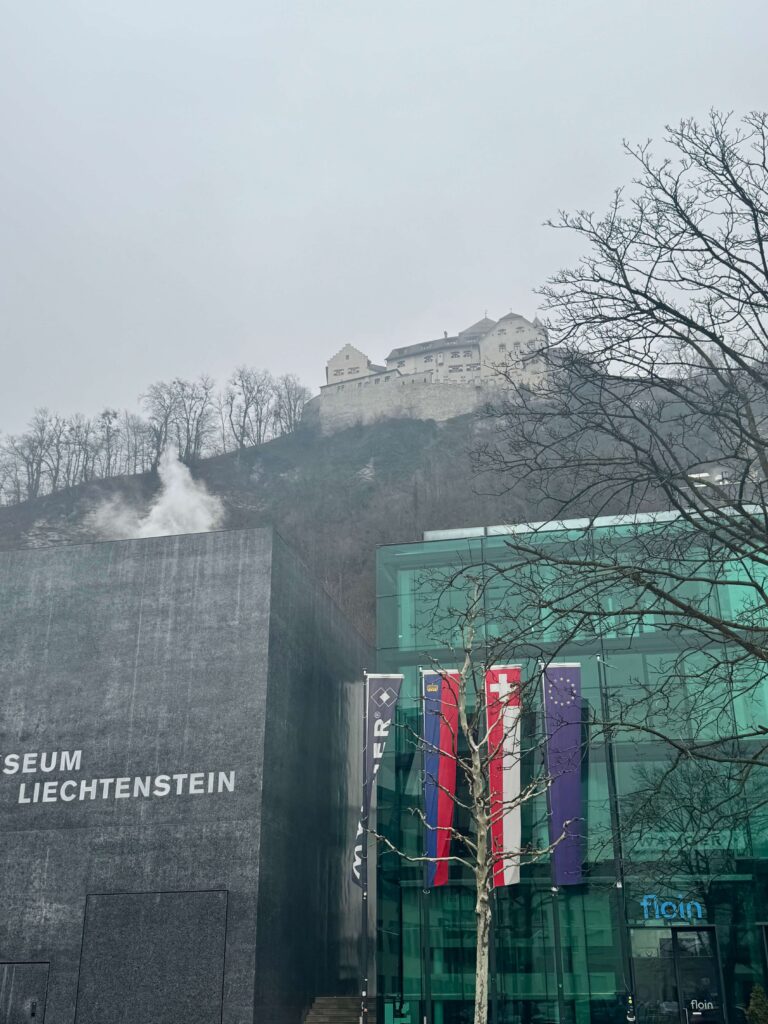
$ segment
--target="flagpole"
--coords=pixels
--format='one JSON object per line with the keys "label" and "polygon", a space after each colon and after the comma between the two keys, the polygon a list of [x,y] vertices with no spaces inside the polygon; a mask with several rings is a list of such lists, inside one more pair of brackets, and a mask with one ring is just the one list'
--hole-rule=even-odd
{"label": "flagpole", "polygon": [[363,804],[361,822],[363,830],[362,841],[361,875],[361,1003],[360,1024],[367,1024],[368,1014],[369,924],[368,883],[368,833],[370,813],[370,801],[366,797],[368,786],[367,770],[368,756],[367,746],[368,738],[369,674],[365,672],[363,719],[363,769],[362,773],[363,791]]}
{"label": "flagpole", "polygon": [[[553,932],[555,977],[559,1024],[566,1024],[566,1008],[564,990],[564,975],[562,955],[562,944],[559,899],[559,887],[556,882],[554,847],[550,853],[550,885]],[[545,665],[542,661],[540,665],[542,684],[542,713],[544,720],[544,734],[548,736],[546,699],[544,695],[545,677]],[[548,825],[551,840],[552,807],[551,777],[546,789],[546,801],[548,816]],[[547,772],[550,772],[549,755],[549,750],[547,744]]]}
{"label": "flagpole", "polygon": [[421,950],[423,969],[423,985],[424,1005],[423,1024],[431,1024],[432,1016],[431,975],[430,915],[429,910],[429,902],[430,890],[426,888],[426,879],[425,877],[421,898],[422,909]]}
{"label": "flagpole", "polygon": [[[624,882],[624,870],[623,847],[618,799],[615,754],[613,739],[613,727],[610,723],[610,704],[607,685],[604,636],[601,630],[599,638],[599,650],[597,657],[599,699],[603,725],[603,734],[608,792],[609,818],[611,827],[614,862],[614,894],[616,898],[615,906],[618,913],[619,947],[624,984],[625,1010],[627,1024],[632,1024],[636,1021],[634,964],[630,942]],[[595,550],[595,534],[590,530],[588,543],[592,555]],[[598,586],[595,578],[594,588],[598,597]]]}
{"label": "flagpole", "polygon": [[615,755],[613,740],[613,728],[610,724],[610,710],[605,673],[604,645],[601,638],[600,644],[601,652],[597,657],[599,694],[603,721],[603,734],[609,802],[609,817],[611,825],[614,865],[614,888],[619,930],[619,948],[622,965],[626,1004],[625,1008],[627,1021],[634,1020],[634,968],[629,942],[623,862],[623,847],[617,789]]}
{"label": "flagpole", "polygon": [[555,971],[559,1024],[566,1024],[567,1020],[564,990],[564,976],[562,956],[562,944],[559,905],[559,887],[555,884],[552,870],[551,888],[553,924]]}
{"label": "flagpole", "polygon": [[[422,917],[421,922],[421,949],[424,1007],[422,1024],[431,1024],[432,1015],[431,996],[431,956],[429,900],[430,890],[428,885],[429,879],[429,863],[426,859],[428,852],[426,838],[427,834],[426,821],[427,808],[425,804],[424,854],[425,858],[423,869],[423,882],[421,896]],[[419,667],[419,674],[422,704],[422,734],[426,737],[424,722],[424,718],[426,711],[426,697],[424,688],[425,670]],[[427,767],[426,760],[427,755],[426,744],[426,738],[422,743],[422,776],[426,780]]]}
{"label": "flagpole", "polygon": [[[361,745],[363,758],[361,811],[355,836],[352,869],[352,882],[361,889],[360,974],[360,1024],[367,1024],[370,990],[369,980],[370,954],[369,924],[370,912],[368,864],[369,831],[377,772],[383,757],[387,738],[396,714],[397,705],[404,678],[402,674],[377,674],[364,671],[364,699],[362,715],[363,740]],[[374,950],[375,954],[375,926],[374,922]],[[371,679],[376,680],[372,688]]]}

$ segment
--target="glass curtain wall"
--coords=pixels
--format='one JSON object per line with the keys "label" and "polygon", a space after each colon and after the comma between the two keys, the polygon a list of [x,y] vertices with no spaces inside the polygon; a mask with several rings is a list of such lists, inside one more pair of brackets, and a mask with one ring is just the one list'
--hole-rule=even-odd
{"label": "glass curtain wall", "polygon": [[[618,734],[608,744],[604,733],[590,735],[590,708],[599,709],[604,693],[647,687],[685,650],[686,663],[678,680],[696,715],[697,657],[706,660],[712,653],[682,645],[668,630],[656,630],[650,614],[628,636],[621,621],[598,637],[576,631],[564,647],[558,640],[556,659],[581,664],[584,709],[582,791],[587,836],[583,883],[553,890],[548,857],[522,865],[520,883],[495,890],[491,961],[491,1024],[626,1024],[630,992],[639,1024],[746,1024],[745,1012],[754,984],[765,984],[765,924],[768,920],[768,844],[762,778],[737,781],[728,771],[684,766],[670,778],[670,747],[646,735]],[[470,566],[475,581],[486,571],[482,620],[477,626],[478,660],[496,658],[494,644],[515,614],[513,581],[492,575],[509,555],[503,536],[477,536],[381,548],[377,568],[378,672],[403,672],[404,682],[395,728],[377,782],[377,829],[407,856],[422,854],[422,825],[411,809],[422,807],[421,757],[415,740],[421,732],[420,668],[458,669],[462,661],[453,646],[460,638],[455,591],[446,597],[446,581]],[[423,867],[382,849],[378,855],[378,918],[377,963],[380,1020],[388,1024],[455,1024],[472,1021],[474,977],[474,880],[468,870],[452,863],[447,886],[426,890]],[[751,720],[765,714],[766,690],[736,687],[722,713]],[[523,842],[547,842],[546,807],[542,796],[522,807]],[[505,664],[529,660],[524,671],[537,672],[529,651],[505,650]],[[533,708],[522,718],[523,735],[541,730],[540,712]],[[669,700],[655,709],[643,706],[645,721],[656,713],[668,731]],[[685,700],[675,698],[674,711],[679,715]],[[458,828],[470,827],[458,812]],[[522,764],[523,776],[537,766]]]}

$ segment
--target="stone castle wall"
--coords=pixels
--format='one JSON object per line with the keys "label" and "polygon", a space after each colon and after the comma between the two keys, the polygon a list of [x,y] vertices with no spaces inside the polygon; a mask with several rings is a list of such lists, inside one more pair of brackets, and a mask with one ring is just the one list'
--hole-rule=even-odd
{"label": "stone castle wall", "polygon": [[389,381],[382,381],[380,385],[357,386],[357,381],[347,382],[344,387],[323,389],[319,395],[310,400],[304,408],[304,420],[310,424],[319,426],[322,432],[327,434],[359,424],[368,424],[384,418],[410,418],[442,421],[475,411],[489,399],[490,389],[486,386],[467,384],[433,383],[427,380],[395,377]]}
{"label": "stone castle wall", "polygon": [[366,424],[385,418],[446,420],[473,412],[485,405],[503,382],[500,371],[512,373],[519,384],[534,385],[542,379],[545,369],[539,350],[547,341],[546,328],[536,319],[532,322],[511,311],[497,322],[486,317],[455,335],[393,349],[382,365],[373,364],[365,353],[347,342],[326,364],[326,385],[304,406],[304,419],[327,434],[358,424]]}

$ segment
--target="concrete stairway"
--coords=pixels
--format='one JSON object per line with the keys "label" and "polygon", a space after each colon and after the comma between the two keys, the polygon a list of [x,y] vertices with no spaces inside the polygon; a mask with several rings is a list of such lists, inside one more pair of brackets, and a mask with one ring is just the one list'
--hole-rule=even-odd
{"label": "concrete stairway", "polygon": [[[359,1024],[361,1001],[359,996],[317,996],[305,1017],[304,1024]],[[368,1013],[368,1024],[377,1024],[375,999],[370,999]]]}

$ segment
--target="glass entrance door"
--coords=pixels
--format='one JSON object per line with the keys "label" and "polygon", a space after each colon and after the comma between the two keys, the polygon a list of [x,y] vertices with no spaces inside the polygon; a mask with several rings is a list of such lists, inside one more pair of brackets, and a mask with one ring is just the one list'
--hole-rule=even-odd
{"label": "glass entrance door", "polygon": [[631,931],[631,942],[635,988],[635,1001],[638,1024],[680,1024],[680,1012],[677,990],[677,981],[670,928],[636,928]]}
{"label": "glass entrance door", "polygon": [[720,980],[720,967],[714,928],[676,928],[672,930],[673,952],[676,967],[679,999],[681,1010],[681,1024],[724,1024],[723,1002]]}
{"label": "glass entrance door", "polygon": [[637,928],[631,932],[636,1005],[638,1024],[725,1024],[720,977],[720,967],[715,932],[713,928]]}

